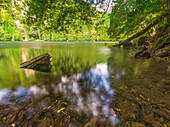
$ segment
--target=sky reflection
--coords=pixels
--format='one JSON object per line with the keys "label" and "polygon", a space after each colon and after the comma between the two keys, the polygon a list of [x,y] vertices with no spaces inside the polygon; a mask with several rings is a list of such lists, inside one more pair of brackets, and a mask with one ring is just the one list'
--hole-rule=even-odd
{"label": "sky reflection", "polygon": [[52,93],[48,91],[51,86],[52,92],[56,95],[61,95],[66,98],[66,100],[70,102],[70,105],[68,105],[69,109],[80,114],[82,113],[89,117],[91,116],[100,118],[100,119],[104,120],[104,118],[106,118],[113,123],[116,124],[118,121],[117,115],[115,115],[113,108],[109,106],[109,105],[113,99],[114,93],[114,92],[110,85],[108,68],[106,63],[102,63],[104,64],[97,64],[96,67],[92,68],[88,71],[84,73],[75,74],[69,77],[65,76],[61,77],[61,82],[47,86],[43,86],[39,87],[35,86],[32,86],[28,89],[27,89],[20,87],[18,89],[11,91],[13,90],[4,89],[0,90],[0,103],[2,104],[6,104],[10,102],[10,98],[14,96],[18,98],[20,102],[21,101],[25,100],[28,98],[32,96],[44,96],[42,95],[48,96]]}
{"label": "sky reflection", "polygon": [[57,85],[53,85],[53,89],[54,88],[56,93],[61,93],[65,95],[69,101],[70,100],[72,102],[71,109],[79,113],[84,113],[88,116],[93,115],[94,117],[97,116],[103,116],[109,118],[110,122],[117,123],[118,121],[117,117],[112,114],[110,110],[113,110],[109,105],[113,99],[114,93],[113,89],[110,87],[109,76],[108,68],[106,63],[102,64],[97,64],[95,68],[89,69],[91,70],[83,74],[81,74],[73,75],[69,77],[64,76],[61,78],[61,82]]}

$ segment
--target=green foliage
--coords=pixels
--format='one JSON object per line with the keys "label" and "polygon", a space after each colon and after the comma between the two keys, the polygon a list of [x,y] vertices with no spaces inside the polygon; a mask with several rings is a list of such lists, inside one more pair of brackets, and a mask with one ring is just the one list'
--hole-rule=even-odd
{"label": "green foliage", "polygon": [[20,30],[17,30],[14,34],[14,40],[17,41],[22,41],[23,39],[23,35],[22,35]]}
{"label": "green foliage", "polygon": [[125,37],[126,38],[130,35],[144,28],[147,24],[151,23],[154,18],[158,16],[157,15],[163,12],[166,12],[166,10],[168,7],[168,0],[127,0],[126,1],[122,0],[116,0],[115,2],[114,0],[115,6],[113,6],[113,11],[112,11],[110,19],[111,19],[111,26],[109,30],[109,34],[113,37],[117,39],[121,39]]}
{"label": "green foliage", "polygon": [[0,29],[0,41],[4,41],[2,40],[8,41],[12,39],[12,37],[10,36],[11,35],[6,32],[6,30],[5,32],[1,26]]}
{"label": "green foliage", "polygon": [[[49,0],[42,1],[36,0],[26,0],[21,4],[18,3],[17,0],[14,0],[12,5],[10,0],[3,3],[2,1],[1,5],[3,5],[1,9],[0,16],[0,26],[4,29],[1,32],[0,40],[23,40],[26,36],[27,40],[38,40],[36,39],[42,40],[61,41],[65,40],[76,41],[78,40],[83,41],[108,40],[110,40],[109,34],[108,36],[107,31],[109,27],[109,19],[107,13],[101,20],[102,13],[97,12],[90,4],[82,0],[78,1],[70,0],[61,0],[63,1]],[[24,8],[25,10],[25,16],[21,13]],[[16,21],[19,21],[20,26],[16,26]],[[22,31],[19,29],[23,26]]]}
{"label": "green foliage", "polygon": [[29,5],[29,9],[26,9],[25,15],[26,13],[26,19],[27,23],[31,25],[33,24],[37,26],[43,25],[47,28],[45,29],[52,29],[56,31],[64,31],[69,32],[70,29],[75,29],[80,26],[86,24],[91,24],[92,22],[92,18],[97,16],[96,10],[90,5],[82,0],[77,1],[71,0],[60,0],[62,1],[54,0],[45,0],[41,1],[37,0],[26,0],[24,4],[24,7],[28,7]]}
{"label": "green foliage", "polygon": [[[89,46],[85,46],[82,48],[79,46],[72,47],[71,50],[67,42],[67,46],[66,44],[62,44],[61,46],[54,47],[54,45],[46,45],[44,46],[40,44],[38,48],[30,48],[30,46],[24,46],[21,48],[0,48],[0,56],[2,61],[0,63],[0,69],[1,71],[0,76],[1,80],[0,84],[0,88],[3,88],[3,86],[10,88],[18,87],[19,86],[23,86],[28,87],[36,82],[37,85],[42,85],[42,81],[46,81],[46,79],[51,82],[55,81],[58,79],[60,80],[63,75],[67,76],[79,73],[85,72],[92,67],[96,65],[96,61],[98,63],[102,62],[106,62],[107,60],[106,54],[104,53],[99,56],[99,54],[98,56],[99,50],[92,46],[89,50]],[[31,59],[41,54],[43,54],[47,52],[51,53],[52,59],[52,65],[53,65],[51,73],[45,73],[19,68],[19,66],[21,63]],[[10,83],[8,81],[14,81]],[[10,72],[10,77],[9,75]]]}
{"label": "green foliage", "polygon": [[[151,22],[155,18],[163,12],[166,12],[169,7],[169,0],[113,0],[114,5],[111,14],[106,14],[99,12],[87,2],[83,0],[59,0],[61,1],[53,0],[26,0],[20,4],[15,0],[14,0],[12,5],[11,0],[6,0],[5,2],[1,1],[0,4],[1,8],[0,15],[0,25],[3,30],[1,30],[0,40],[8,40],[12,39],[15,40],[22,40],[25,34],[28,40],[52,40],[50,41],[67,40],[74,41],[79,40],[94,41],[113,40],[117,40],[126,38],[132,34],[142,29]],[[18,20],[21,25],[18,27],[15,22]],[[21,26],[23,26],[24,30],[20,30]],[[168,23],[168,19],[163,21]],[[21,13],[24,9],[24,15]],[[14,8],[16,9],[14,12]]]}

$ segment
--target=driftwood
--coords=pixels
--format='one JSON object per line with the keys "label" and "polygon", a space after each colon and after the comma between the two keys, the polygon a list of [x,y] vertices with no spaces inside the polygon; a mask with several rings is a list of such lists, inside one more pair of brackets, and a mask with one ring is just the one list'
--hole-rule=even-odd
{"label": "driftwood", "polygon": [[50,72],[51,71],[51,67],[52,67],[50,63],[51,61],[50,62],[51,56],[47,53],[40,55],[28,61],[24,62],[20,64],[20,68],[31,69],[44,72]]}

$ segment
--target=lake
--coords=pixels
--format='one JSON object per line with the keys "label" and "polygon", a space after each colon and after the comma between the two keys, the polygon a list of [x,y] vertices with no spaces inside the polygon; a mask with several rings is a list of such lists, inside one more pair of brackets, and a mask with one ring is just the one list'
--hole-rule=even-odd
{"label": "lake", "polygon": [[[157,106],[154,110],[154,105],[162,104],[165,108],[169,106],[169,102],[170,70],[170,64],[163,62],[159,62],[152,59],[135,59],[130,57],[127,50],[119,48],[113,48],[105,46],[105,43],[53,43],[26,43],[0,43],[0,121],[0,125],[13,126],[39,126],[43,127],[52,126],[70,127],[93,126],[124,126],[128,125],[127,121],[135,122],[142,121],[146,124],[146,120],[142,120],[150,113],[159,114],[160,116],[155,115],[153,119],[159,121],[159,117],[163,117],[164,119],[163,123],[158,124],[166,124],[169,118],[168,113],[165,111],[161,116]],[[20,68],[20,64],[44,53],[47,53],[51,55],[51,68],[50,72],[43,72],[31,69]]]}

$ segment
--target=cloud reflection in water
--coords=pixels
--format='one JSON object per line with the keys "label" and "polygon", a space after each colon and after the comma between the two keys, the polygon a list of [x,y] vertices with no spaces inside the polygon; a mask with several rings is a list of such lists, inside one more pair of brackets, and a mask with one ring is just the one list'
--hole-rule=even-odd
{"label": "cloud reflection in water", "polygon": [[10,91],[7,89],[3,89],[1,90],[0,91],[0,102],[2,103],[4,103],[7,104],[5,103],[9,101],[5,98],[9,93]]}
{"label": "cloud reflection in water", "polygon": [[95,116],[103,116],[109,118],[110,122],[117,123],[118,121],[117,117],[113,116],[111,112],[111,107],[110,109],[109,105],[113,99],[114,93],[113,89],[110,87],[110,83],[108,79],[109,78],[109,74],[107,66],[107,64],[103,63],[105,64],[97,64],[95,68],[93,68],[89,71],[83,74],[81,73],[82,74],[73,75],[69,77],[64,76],[61,78],[61,82],[57,85],[53,85],[53,87],[56,93],[59,93],[64,94],[65,98],[66,96],[68,100],[72,102],[71,109],[78,112],[79,113],[83,112],[84,113],[88,116],[92,115]]}
{"label": "cloud reflection in water", "polygon": [[0,104],[6,104],[10,103],[10,99],[14,97],[16,97],[14,98],[18,101],[23,101],[27,99],[33,95],[47,95],[48,93],[43,85],[41,88],[40,88],[36,86],[32,86],[28,89],[26,89],[22,87],[20,87],[14,91],[6,89],[4,89],[0,90]]}
{"label": "cloud reflection in water", "polygon": [[73,75],[69,77],[65,76],[62,77],[60,83],[54,84],[51,86],[43,86],[39,87],[35,86],[31,86],[29,89],[21,88],[21,87],[14,91],[8,90],[9,89],[4,89],[0,90],[0,103],[6,104],[10,101],[9,97],[13,96],[18,97],[18,100],[21,101],[26,100],[28,97],[33,96],[50,95],[50,94],[47,87],[52,87],[53,92],[57,95],[58,94],[60,94],[66,98],[71,104],[67,106],[71,109],[71,110],[80,114],[83,113],[89,116],[97,117],[102,119],[106,118],[110,120],[111,122],[116,124],[118,122],[118,118],[110,111],[114,111],[113,110],[109,105],[113,99],[114,93],[113,89],[111,88],[110,83],[108,79],[109,78],[109,74],[107,64],[103,63],[105,64],[97,64],[96,66],[85,73],[81,73]]}

